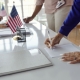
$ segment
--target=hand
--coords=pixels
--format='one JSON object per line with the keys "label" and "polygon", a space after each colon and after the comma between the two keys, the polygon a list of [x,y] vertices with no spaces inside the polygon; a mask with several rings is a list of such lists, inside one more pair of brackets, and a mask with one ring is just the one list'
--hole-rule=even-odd
{"label": "hand", "polygon": [[33,21],[33,17],[26,17],[28,18],[24,18],[23,20],[25,23],[29,23],[32,19]]}
{"label": "hand", "polygon": [[59,44],[59,43],[63,36],[61,33],[58,33],[55,37],[51,38],[51,42],[52,41],[50,44],[49,38],[46,39],[45,44],[48,48],[52,47],[57,44]]}
{"label": "hand", "polygon": [[3,18],[2,15],[1,17],[0,15],[0,22]]}
{"label": "hand", "polygon": [[[45,44],[49,49],[51,46],[50,41],[48,37],[45,42]],[[54,38],[51,38],[51,42],[52,40]]]}
{"label": "hand", "polygon": [[3,28],[7,28],[8,27],[6,23],[2,23],[4,24],[0,24],[0,29]]}
{"label": "hand", "polygon": [[70,64],[80,63],[80,52],[69,52],[71,53],[66,53],[62,56],[62,60],[65,61],[70,61]]}

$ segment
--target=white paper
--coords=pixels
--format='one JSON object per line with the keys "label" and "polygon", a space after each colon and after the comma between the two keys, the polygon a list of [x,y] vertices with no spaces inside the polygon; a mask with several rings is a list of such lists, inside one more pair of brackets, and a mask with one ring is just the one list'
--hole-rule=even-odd
{"label": "white paper", "polygon": [[69,52],[80,51],[78,48],[77,48],[72,44],[63,44],[65,45],[61,44],[63,45],[57,45],[52,49],[50,49],[46,47],[44,48],[51,58],[52,57],[56,57],[60,56],[65,53]]}
{"label": "white paper", "polygon": [[[3,37],[12,37],[16,35],[16,33],[12,33],[12,31],[8,28],[4,28],[6,29],[0,29],[0,35],[1,39]],[[26,28],[26,36],[28,36],[32,34],[33,34],[31,30],[28,28]]]}
{"label": "white paper", "polygon": [[4,28],[6,29],[0,29],[0,37],[8,37],[16,35],[14,34],[13,34],[9,28]]}

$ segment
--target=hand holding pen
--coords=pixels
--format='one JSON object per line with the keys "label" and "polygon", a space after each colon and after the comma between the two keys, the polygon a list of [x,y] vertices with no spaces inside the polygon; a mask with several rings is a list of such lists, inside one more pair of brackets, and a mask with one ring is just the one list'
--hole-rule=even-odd
{"label": "hand holding pen", "polygon": [[[60,33],[59,33],[54,37],[50,38],[50,39],[48,38],[45,40],[45,44],[49,49],[51,45],[52,48],[53,47],[57,44],[59,44],[64,35],[63,35]],[[50,40],[51,39],[51,43]]]}

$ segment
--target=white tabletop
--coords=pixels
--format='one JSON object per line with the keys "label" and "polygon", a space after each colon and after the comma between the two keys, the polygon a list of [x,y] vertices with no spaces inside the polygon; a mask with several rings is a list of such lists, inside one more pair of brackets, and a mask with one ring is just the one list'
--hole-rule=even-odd
{"label": "white tabletop", "polygon": [[[49,59],[53,64],[53,66],[40,69],[29,71],[24,72],[11,75],[4,76],[0,77],[0,80],[80,80],[80,74],[79,76],[80,72],[80,64],[74,64],[76,65],[69,64],[66,62],[61,61],[60,58],[61,57],[52,58],[48,55],[44,49],[45,45],[44,46],[44,42],[47,37],[46,31],[46,27],[38,23],[34,22],[31,23],[33,24],[27,24],[28,28],[29,26],[32,31],[33,33],[34,34],[29,37],[27,37],[27,42],[25,43],[18,43],[15,41],[11,39],[13,38],[6,38],[0,39],[0,45],[1,45],[0,49],[0,53],[3,52],[9,52],[9,51],[22,49],[23,50],[27,48],[28,49],[39,48],[44,54],[48,59],[49,57]],[[64,38],[62,39],[60,44],[64,44],[71,43],[71,42]],[[56,35],[57,34],[52,31],[50,31],[50,33],[52,37]],[[75,44],[74,46],[76,47]]]}

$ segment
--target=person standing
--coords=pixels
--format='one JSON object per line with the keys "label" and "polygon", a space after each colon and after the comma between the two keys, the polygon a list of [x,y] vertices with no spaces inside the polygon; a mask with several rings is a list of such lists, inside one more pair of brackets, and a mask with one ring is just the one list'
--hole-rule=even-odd
{"label": "person standing", "polygon": [[[52,41],[50,42],[51,41],[47,38],[45,42],[45,45],[50,48],[50,47],[54,47],[56,44],[60,44],[59,43],[64,36],[68,36],[68,35],[73,28],[77,26],[76,25],[80,22],[80,0],[74,0],[74,2],[68,16],[66,18],[63,23],[63,24],[60,29],[56,36],[51,38]],[[71,52],[65,53],[63,54],[61,59],[64,61],[69,61],[70,64],[80,63],[80,51],[74,51],[76,52]]]}
{"label": "person standing", "polygon": [[[64,36],[68,36],[68,35],[73,28],[77,26],[76,25],[80,22],[80,0],[74,0],[74,2],[70,11],[68,15],[65,20],[64,20],[62,25],[59,31],[56,36],[51,38],[52,40],[51,45],[53,48],[56,44],[60,44],[59,43]],[[49,46],[50,42],[48,38],[47,38],[45,42],[46,46],[49,47],[51,46]]]}
{"label": "person standing", "polygon": [[56,32],[58,32],[60,28],[60,27],[62,24],[64,20],[68,14],[70,10],[73,3],[73,0],[37,0],[36,2],[36,6],[34,11],[32,15],[32,16],[25,18],[22,20],[26,23],[30,23],[29,22],[34,19],[34,17],[38,14],[41,9],[44,3],[45,11],[47,18],[48,27],[52,30]]}

